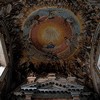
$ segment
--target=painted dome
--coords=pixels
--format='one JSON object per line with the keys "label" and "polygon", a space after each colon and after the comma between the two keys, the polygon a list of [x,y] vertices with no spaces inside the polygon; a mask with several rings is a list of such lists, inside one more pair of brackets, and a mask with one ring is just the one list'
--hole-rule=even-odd
{"label": "painted dome", "polygon": [[[31,48],[32,46],[31,52],[33,51],[34,53],[34,50],[44,58],[47,60],[49,59],[49,60],[54,58],[61,59],[66,58],[72,53],[73,53],[78,46],[77,36],[80,34],[80,26],[78,21],[76,17],[71,11],[63,9],[49,8],[47,9],[41,9],[34,12],[28,17],[25,23],[23,28],[24,34],[23,36],[26,40],[29,39],[31,43]],[[30,45],[29,43],[28,45]]]}

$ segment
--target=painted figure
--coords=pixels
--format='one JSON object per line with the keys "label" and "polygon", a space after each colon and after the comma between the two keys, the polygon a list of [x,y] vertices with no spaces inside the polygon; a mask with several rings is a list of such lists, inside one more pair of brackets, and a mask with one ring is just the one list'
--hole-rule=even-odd
{"label": "painted figure", "polygon": [[47,46],[46,48],[51,49],[55,47],[55,46],[51,41]]}

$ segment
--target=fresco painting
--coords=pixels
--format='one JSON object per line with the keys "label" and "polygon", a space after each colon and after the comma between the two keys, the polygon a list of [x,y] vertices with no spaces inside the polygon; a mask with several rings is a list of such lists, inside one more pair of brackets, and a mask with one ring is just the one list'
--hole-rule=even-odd
{"label": "fresco painting", "polygon": [[[66,57],[70,55],[75,51],[76,47],[78,48],[78,36],[79,36],[81,31],[80,24],[76,16],[76,15],[69,10],[61,8],[42,8],[44,9],[39,9],[31,13],[27,18],[24,25],[23,26],[23,37],[25,40],[29,40],[31,43],[32,48],[31,51],[34,50],[32,51],[36,50],[42,56],[47,55],[45,54],[51,53],[52,55],[56,55],[59,59],[64,58],[63,55],[66,55]],[[74,41],[74,43],[71,42]],[[48,57],[44,58],[47,59],[47,58]],[[29,43],[28,45],[30,45]]]}
{"label": "fresco painting", "polygon": [[[0,97],[4,93],[3,100],[30,100],[39,99],[66,100],[78,100],[82,99],[87,100],[100,100],[98,96],[100,93],[100,62],[100,40],[100,0],[0,0],[0,35],[3,36],[6,47],[3,51],[7,50],[7,56],[5,56],[6,59],[8,55],[9,62],[7,66],[3,69],[8,71],[3,71],[1,69],[1,75],[3,72],[7,73],[3,81],[0,81],[0,93]],[[2,68],[2,63],[0,64]],[[2,57],[1,60],[2,61]]]}

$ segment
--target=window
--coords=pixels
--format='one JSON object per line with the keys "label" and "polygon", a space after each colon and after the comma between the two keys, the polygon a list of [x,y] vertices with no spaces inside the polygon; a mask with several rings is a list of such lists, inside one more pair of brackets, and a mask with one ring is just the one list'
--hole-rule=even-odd
{"label": "window", "polygon": [[97,65],[100,71],[100,56],[99,54],[98,64]]}
{"label": "window", "polygon": [[5,67],[1,66],[0,67],[0,78],[3,73],[5,69]]}
{"label": "window", "polygon": [[7,70],[8,58],[6,50],[5,42],[4,41],[3,36],[0,32],[0,81],[5,77]]}

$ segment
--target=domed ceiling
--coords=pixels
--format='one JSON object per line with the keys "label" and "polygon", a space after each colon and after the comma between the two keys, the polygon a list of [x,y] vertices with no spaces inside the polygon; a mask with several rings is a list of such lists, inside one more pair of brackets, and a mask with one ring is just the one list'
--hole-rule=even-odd
{"label": "domed ceiling", "polygon": [[[100,32],[100,23],[99,25],[100,19],[100,8],[97,6],[93,5],[87,1],[85,0],[35,0],[33,3],[33,0],[20,0],[19,2],[15,2],[7,4],[5,4],[5,8],[8,11],[4,10],[4,14],[2,14],[2,18],[4,18],[4,27],[6,26],[10,35],[11,39],[11,42],[7,42],[7,47],[9,43],[11,43],[12,52],[13,54],[14,66],[17,66],[20,70],[23,69],[25,73],[26,73],[29,68],[29,64],[30,62],[34,65],[29,69],[35,71],[39,72],[42,67],[43,67],[45,73],[51,67],[52,73],[53,69],[57,69],[53,72],[60,73],[63,69],[62,73],[67,73],[84,80],[84,84],[88,81],[89,85],[93,82],[91,82],[92,78],[90,74],[90,63],[91,57],[95,62],[96,57],[97,47],[95,47],[94,51],[92,58],[91,56],[91,48],[95,46],[98,46],[99,44],[97,40]],[[45,63],[44,66],[42,64],[41,66],[41,62]],[[35,66],[35,70],[33,70],[33,66]],[[94,40],[95,37],[95,42]],[[9,48],[8,49],[10,52]]]}
{"label": "domed ceiling", "polygon": [[[96,90],[98,85],[99,88],[100,80],[99,82],[100,73],[98,60],[100,52],[100,40],[100,9],[99,2],[93,2],[89,0],[16,0],[12,0],[12,2],[5,3],[5,4],[0,2],[0,31],[4,36],[5,41],[7,49],[8,57],[10,62],[9,66],[11,66],[12,71],[9,70],[8,74],[12,76],[10,79],[14,80],[14,84],[10,85],[13,86],[16,84],[24,81],[29,73],[32,72],[38,77],[43,75],[43,79],[48,73],[54,73],[59,76],[68,78],[67,77],[69,76],[76,77],[76,82],[85,86],[93,89],[95,86]],[[6,79],[4,83],[7,83]],[[97,66],[96,68],[97,64],[98,62],[98,68]],[[10,74],[11,71],[13,75]],[[98,78],[96,78],[97,76],[98,74]]]}
{"label": "domed ceiling", "polygon": [[79,20],[77,18],[74,13],[67,9],[59,8],[44,8],[32,12],[28,17],[25,22],[23,26],[23,37],[26,42],[26,44],[30,46],[32,48],[27,47],[28,50],[29,48],[29,54],[30,52],[32,53],[36,52],[42,57],[38,57],[38,55],[37,55],[34,57],[40,60],[43,60],[48,61],[48,60],[52,61],[61,59],[65,59],[67,58],[75,52],[79,45],[78,44],[78,36],[79,36],[81,31],[80,26]]}

